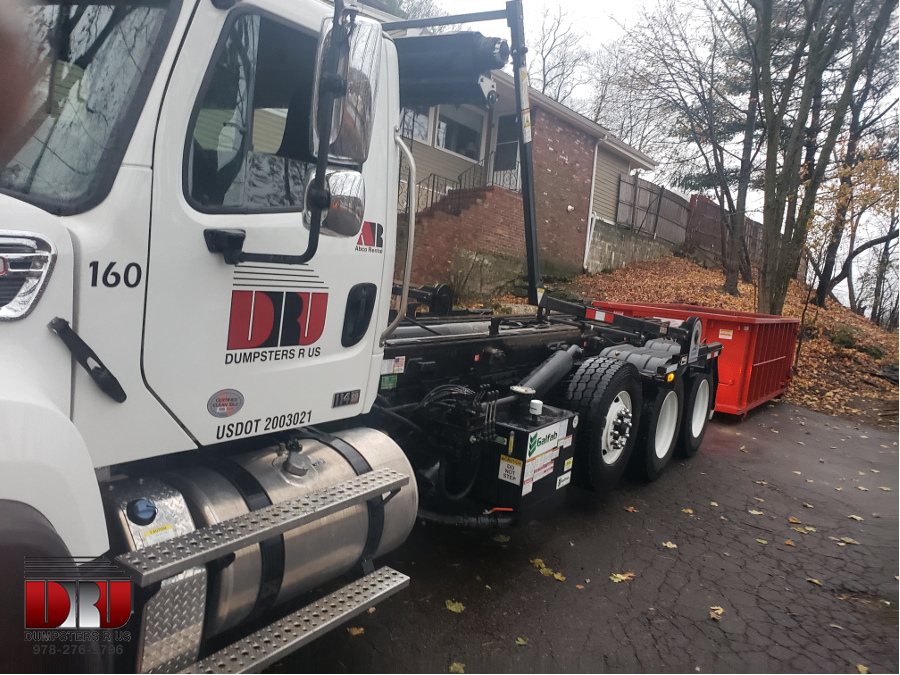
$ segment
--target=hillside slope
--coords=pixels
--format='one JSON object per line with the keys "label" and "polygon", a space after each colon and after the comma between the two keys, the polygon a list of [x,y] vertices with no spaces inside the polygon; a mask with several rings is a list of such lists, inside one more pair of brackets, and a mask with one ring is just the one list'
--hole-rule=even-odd
{"label": "hillside slope", "polygon": [[[829,300],[825,308],[808,307],[802,330],[803,343],[793,382],[785,396],[787,400],[827,414],[838,415],[851,420],[890,427],[897,426],[898,386],[882,377],[882,370],[898,364],[898,334],[885,331],[836,302]],[[584,299],[639,303],[679,303],[752,312],[756,306],[755,286],[748,284],[740,284],[741,297],[733,297],[720,291],[724,278],[721,271],[705,269],[683,258],[667,257],[633,264],[609,274],[581,275],[571,283],[554,285]],[[801,317],[808,288],[792,280],[785,305],[784,316]]]}

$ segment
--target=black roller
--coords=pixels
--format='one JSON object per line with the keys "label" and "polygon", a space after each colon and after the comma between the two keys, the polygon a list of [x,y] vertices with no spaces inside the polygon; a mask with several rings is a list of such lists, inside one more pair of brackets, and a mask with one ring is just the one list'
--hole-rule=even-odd
{"label": "black roller", "polygon": [[398,38],[394,40],[398,55],[401,105],[409,107],[468,103],[482,106],[485,102],[484,93],[478,83],[479,76],[504,67],[509,57],[509,45],[499,38],[488,38],[477,32],[468,31],[455,33]]}

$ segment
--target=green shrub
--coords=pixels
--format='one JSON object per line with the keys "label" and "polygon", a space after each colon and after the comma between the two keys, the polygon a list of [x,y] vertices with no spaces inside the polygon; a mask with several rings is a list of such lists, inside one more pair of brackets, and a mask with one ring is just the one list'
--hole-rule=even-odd
{"label": "green shrub", "polygon": [[855,338],[848,326],[839,326],[831,333],[831,342],[836,346],[842,348],[855,348],[857,343]]}

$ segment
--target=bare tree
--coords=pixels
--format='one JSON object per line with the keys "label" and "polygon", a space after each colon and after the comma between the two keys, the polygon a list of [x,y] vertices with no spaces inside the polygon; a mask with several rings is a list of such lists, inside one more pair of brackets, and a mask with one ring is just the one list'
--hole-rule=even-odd
{"label": "bare tree", "polygon": [[[766,132],[765,197],[763,231],[763,257],[760,272],[758,311],[780,315],[782,311],[789,281],[797,269],[827,165],[844,122],[858,79],[868,65],[875,47],[881,40],[897,4],[896,0],[811,0],[807,1],[746,0],[754,8],[757,37],[755,44],[760,71],[760,90]],[[844,59],[848,63],[824,138],[820,144],[817,100],[821,102],[826,71],[835,59]],[[866,31],[857,50],[848,50],[847,30],[851,23]],[[779,53],[779,43],[790,47]],[[785,27],[799,21],[789,32]]]}
{"label": "bare tree", "polygon": [[558,6],[554,9],[544,8],[540,29],[529,37],[529,53],[532,57],[529,62],[529,78],[533,87],[552,99],[572,107],[581,107],[572,99],[576,89],[587,82],[588,52],[583,45],[583,35],[575,30],[575,20]]}

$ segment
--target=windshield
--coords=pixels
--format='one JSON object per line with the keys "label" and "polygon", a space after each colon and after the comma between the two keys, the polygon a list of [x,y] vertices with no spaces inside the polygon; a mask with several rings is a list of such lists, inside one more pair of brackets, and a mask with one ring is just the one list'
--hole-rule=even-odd
{"label": "windshield", "polygon": [[24,123],[14,144],[15,155],[5,167],[0,166],[0,188],[57,213],[72,213],[88,209],[103,199],[112,184],[176,15],[175,0],[136,0],[127,3],[110,0],[106,3],[42,3],[27,9],[27,34],[33,43],[31,74],[34,84]]}

